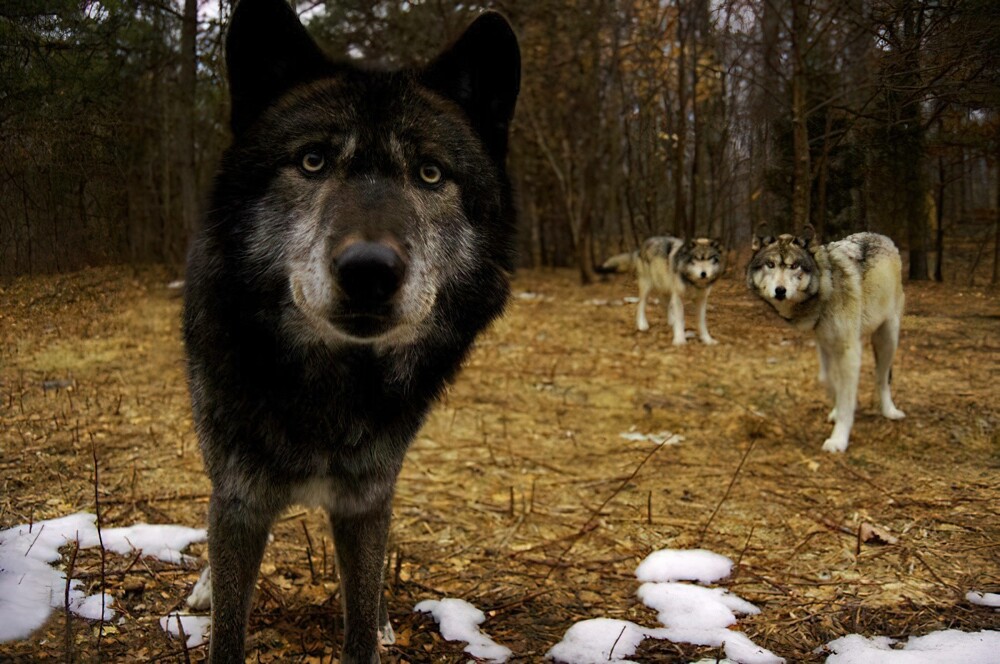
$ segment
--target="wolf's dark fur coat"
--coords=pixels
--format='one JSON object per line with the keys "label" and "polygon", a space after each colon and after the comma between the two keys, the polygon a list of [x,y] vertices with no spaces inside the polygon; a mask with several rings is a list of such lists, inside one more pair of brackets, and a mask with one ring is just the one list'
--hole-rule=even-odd
{"label": "wolf's dark fur coat", "polygon": [[[380,579],[394,487],[406,450],[433,402],[456,373],[476,335],[501,313],[509,293],[508,276],[513,268],[514,209],[504,164],[508,129],[519,85],[519,60],[516,40],[504,18],[484,13],[452,48],[422,70],[376,71],[329,59],[319,51],[284,0],[242,0],[236,9],[227,42],[234,140],[221,161],[204,224],[189,255],[183,324],[194,418],[213,491],[210,504],[209,535],[213,614],[211,661],[243,661],[243,643],[251,596],[270,525],[283,508],[298,501],[318,503],[330,512],[342,584],[346,625],[342,662],[378,662],[376,629],[386,626]],[[333,266],[337,249],[360,238],[391,247],[409,266],[399,294],[375,314],[354,311]],[[419,316],[402,321],[410,281],[420,280]],[[325,289],[317,307],[332,314],[320,321],[305,302],[314,281]]]}

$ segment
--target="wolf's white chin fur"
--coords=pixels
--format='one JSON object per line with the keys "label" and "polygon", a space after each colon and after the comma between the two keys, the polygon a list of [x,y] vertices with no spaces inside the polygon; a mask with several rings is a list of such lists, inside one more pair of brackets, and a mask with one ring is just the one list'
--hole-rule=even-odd
{"label": "wolf's white chin fur", "polygon": [[423,302],[418,313],[423,314],[418,321],[401,318],[389,329],[377,335],[368,337],[358,337],[340,328],[330,321],[326,312],[313,306],[305,293],[301,280],[294,275],[290,279],[289,284],[293,302],[305,320],[293,327],[300,337],[311,337],[332,345],[347,344],[372,345],[382,351],[416,342],[429,327],[426,323],[435,298],[429,296],[430,306]]}

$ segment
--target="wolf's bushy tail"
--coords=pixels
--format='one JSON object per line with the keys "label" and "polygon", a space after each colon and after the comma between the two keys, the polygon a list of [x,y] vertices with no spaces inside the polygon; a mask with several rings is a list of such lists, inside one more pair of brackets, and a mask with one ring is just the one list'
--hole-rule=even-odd
{"label": "wolf's bushy tail", "polygon": [[624,253],[613,256],[609,258],[600,266],[595,268],[595,271],[599,273],[623,273],[630,272],[634,269],[637,252]]}

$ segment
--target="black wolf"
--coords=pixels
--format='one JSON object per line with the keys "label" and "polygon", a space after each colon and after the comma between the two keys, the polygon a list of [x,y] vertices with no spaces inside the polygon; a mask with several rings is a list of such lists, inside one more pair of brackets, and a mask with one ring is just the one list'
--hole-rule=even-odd
{"label": "black wolf", "polygon": [[342,662],[378,662],[378,631],[391,635],[381,590],[382,571],[395,482],[406,451],[436,397],[456,373],[476,335],[501,313],[509,294],[515,218],[504,159],[520,77],[519,45],[507,21],[495,12],[482,14],[456,43],[423,69],[379,71],[324,56],[284,0],[242,0],[235,9],[226,44],[234,141],[222,158],[204,225],[189,255],[183,326],[194,418],[212,490],[209,512],[212,622],[210,661],[243,661],[245,632],[254,585],[270,528],[278,513],[292,503],[319,505],[328,511],[335,542],[345,620]]}

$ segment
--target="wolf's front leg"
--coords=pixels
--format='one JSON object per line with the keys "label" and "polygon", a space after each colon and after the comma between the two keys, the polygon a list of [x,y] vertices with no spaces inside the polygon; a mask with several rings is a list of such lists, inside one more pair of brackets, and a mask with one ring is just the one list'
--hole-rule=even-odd
{"label": "wolf's front leg", "polygon": [[[824,348],[823,343],[817,343],[819,366],[818,381],[823,386],[830,401],[836,403],[836,392],[829,376],[830,352]],[[834,406],[827,416],[827,421],[832,423],[836,421],[837,415],[836,405]]]}
{"label": "wolf's front leg", "polygon": [[648,331],[649,325],[646,316],[647,299],[651,290],[651,284],[640,277],[639,282],[639,301],[637,305],[636,318],[636,327],[638,331]]}
{"label": "wolf's front leg", "polygon": [[718,343],[710,334],[707,327],[707,302],[709,294],[711,290],[711,285],[700,292],[698,306],[698,314],[699,336],[703,344],[710,345],[714,345]]}
{"label": "wolf's front leg", "polygon": [[233,662],[243,663],[246,631],[254,588],[274,514],[269,510],[249,505],[241,500],[221,498],[214,490],[209,505],[209,554],[211,573],[211,632],[209,661],[213,664]]}
{"label": "wolf's front leg", "polygon": [[861,360],[860,343],[855,343],[831,353],[828,367],[828,380],[835,398],[834,413],[834,428],[832,434],[824,443],[822,450],[830,452],[843,452],[847,450],[856,408],[858,383]]}
{"label": "wolf's front leg", "polygon": [[391,499],[367,513],[346,516],[334,514],[330,515],[337,557],[345,624],[343,649],[341,660],[342,664],[377,664],[380,660],[378,652],[380,633],[385,641],[391,633],[382,595],[382,579],[391,511]]}
{"label": "wolf's front leg", "polygon": [[670,296],[670,300],[668,306],[670,308],[673,330],[673,345],[684,345],[686,342],[684,320],[684,306],[683,301],[679,293],[673,291]]}

